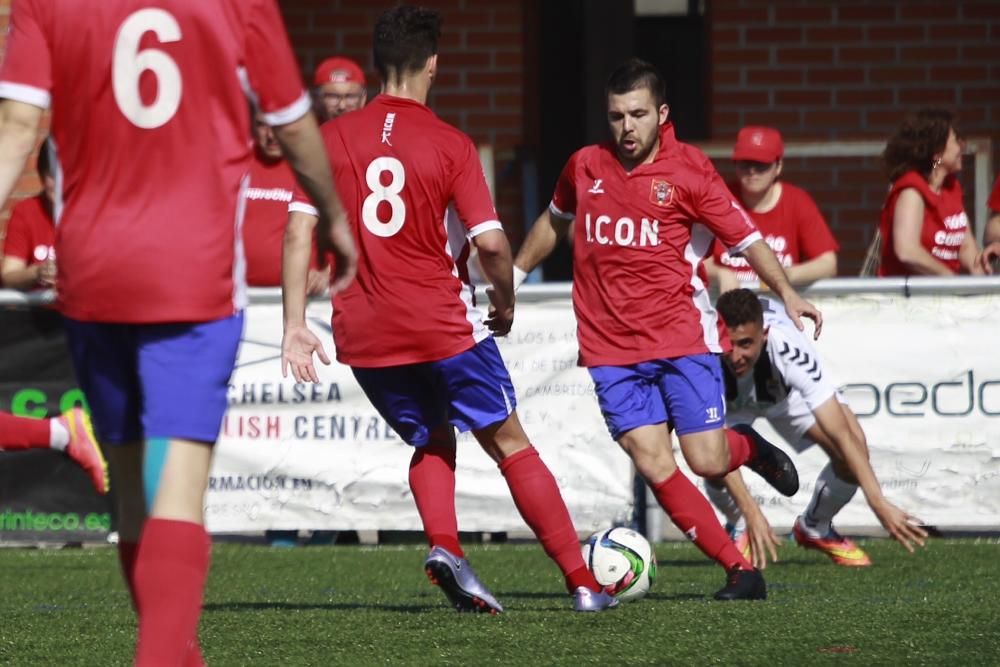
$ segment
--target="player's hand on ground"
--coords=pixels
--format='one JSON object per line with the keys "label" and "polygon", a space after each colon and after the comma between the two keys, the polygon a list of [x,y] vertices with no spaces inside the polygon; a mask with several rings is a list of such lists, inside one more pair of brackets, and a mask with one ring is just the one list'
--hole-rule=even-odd
{"label": "player's hand on ground", "polygon": [[781,543],[763,513],[758,511],[752,515],[745,515],[746,527],[746,534],[748,538],[751,552],[751,562],[754,567],[762,570],[766,568],[769,553],[771,562],[778,562],[777,548]]}
{"label": "player's hand on ground", "polygon": [[330,249],[333,255],[333,274],[329,282],[329,289],[331,296],[344,290],[354,279],[357,269],[357,256],[353,237],[348,224],[331,225],[330,236]]}
{"label": "player's hand on ground", "polygon": [[813,338],[818,339],[821,332],[823,321],[821,312],[812,304],[796,293],[785,301],[786,312],[799,330],[804,331],[805,329],[801,319],[803,317],[811,319],[815,323]]}
{"label": "player's hand on ground", "polygon": [[287,327],[282,340],[282,352],[281,356],[282,376],[287,378],[289,367],[296,382],[320,382],[313,362],[313,352],[324,365],[329,365],[330,361],[319,339],[306,326]]}
{"label": "player's hand on ground", "polygon": [[884,499],[881,503],[871,506],[880,522],[893,538],[910,552],[914,553],[914,546],[925,546],[928,535],[927,531],[922,528],[919,520]]}

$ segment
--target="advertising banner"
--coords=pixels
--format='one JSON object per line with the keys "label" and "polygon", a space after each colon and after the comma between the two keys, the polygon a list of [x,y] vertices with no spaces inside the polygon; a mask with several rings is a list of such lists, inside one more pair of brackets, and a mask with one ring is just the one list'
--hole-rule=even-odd
{"label": "advertising banner", "polygon": [[[249,311],[239,362],[231,383],[230,402],[211,475],[206,510],[210,531],[227,532],[274,528],[420,530],[420,521],[406,482],[412,449],[402,442],[368,402],[348,368],[336,363],[319,367],[320,384],[298,384],[280,374],[281,305],[254,305]],[[522,424],[540,454],[555,475],[577,527],[583,531],[628,519],[633,505],[630,462],[610,438],[594,401],[593,385],[586,371],[576,366],[575,324],[568,299],[520,307],[514,333],[497,342],[514,379]],[[470,435],[459,435],[456,499],[461,531],[525,530],[497,465],[486,455]],[[307,312],[309,325],[320,337],[333,358],[329,303],[312,302]]]}
{"label": "advertising banner", "polygon": [[[1000,529],[1000,358],[989,348],[1000,327],[1000,296],[891,296],[871,293],[815,298],[826,320],[818,346],[826,370],[840,386],[866,433],[872,462],[888,498],[930,524],[951,529],[994,530]],[[212,532],[254,532],[270,529],[420,530],[420,523],[406,482],[411,451],[375,412],[347,368],[335,362],[318,368],[321,381],[313,386],[280,376],[281,308],[278,303],[256,303],[248,309],[243,343],[229,391],[230,407],[222,427],[206,499],[207,523]],[[498,342],[517,389],[519,415],[527,433],[558,481],[577,528],[582,532],[630,519],[633,503],[632,469],[627,458],[607,434],[587,371],[576,366],[575,323],[568,296],[520,303],[513,333]],[[63,456],[52,451],[0,452],[0,540],[83,538],[102,534],[110,524],[109,503],[93,493],[85,474]],[[0,410],[49,417],[85,401],[74,383],[58,318],[44,308],[0,307]],[[497,466],[468,434],[459,437],[456,496],[461,531],[526,531]],[[801,491],[792,499],[781,497],[750,471],[743,476],[775,528],[787,529],[807,504],[827,456],[815,446],[794,458],[800,469]],[[859,493],[837,518],[844,529],[877,529],[877,522]],[[308,321],[333,358],[329,302],[317,301],[309,304]],[[754,427],[781,446],[787,445],[760,419]]]}
{"label": "advertising banner", "polygon": [[[59,542],[102,539],[111,526],[110,503],[94,491],[85,472],[62,453],[43,449],[0,452],[0,541]],[[39,417],[53,416],[86,402],[74,379],[60,316],[49,309],[23,305],[0,306],[0,410],[24,416]],[[0,450],[5,435],[0,431]]]}

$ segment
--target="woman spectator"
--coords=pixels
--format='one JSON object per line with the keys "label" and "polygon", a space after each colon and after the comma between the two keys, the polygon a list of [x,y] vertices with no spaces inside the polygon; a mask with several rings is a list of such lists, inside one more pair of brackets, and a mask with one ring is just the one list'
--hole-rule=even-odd
{"label": "woman spectator", "polygon": [[955,128],[954,115],[943,109],[923,109],[906,116],[884,150],[883,159],[892,186],[881,213],[880,232],[882,239],[881,260],[877,275],[886,276],[979,274],[990,273],[989,254],[982,252],[969,228],[969,221],[963,206],[962,190],[956,175],[962,168],[963,143]]}

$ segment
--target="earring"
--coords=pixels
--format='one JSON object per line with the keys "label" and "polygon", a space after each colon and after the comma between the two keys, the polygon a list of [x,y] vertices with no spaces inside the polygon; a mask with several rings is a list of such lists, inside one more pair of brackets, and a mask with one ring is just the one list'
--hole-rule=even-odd
{"label": "earring", "polygon": [[941,159],[939,158],[935,158],[932,165],[932,169],[937,169],[941,164]]}

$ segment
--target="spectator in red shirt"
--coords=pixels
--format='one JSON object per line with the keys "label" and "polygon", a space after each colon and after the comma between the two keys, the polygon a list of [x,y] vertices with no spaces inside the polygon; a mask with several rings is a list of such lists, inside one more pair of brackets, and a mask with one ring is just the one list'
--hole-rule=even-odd
{"label": "spectator in red shirt", "polygon": [[[257,112],[254,118],[254,149],[250,172],[250,185],[247,189],[243,229],[244,252],[247,264],[247,285],[258,287],[276,287],[281,285],[282,255],[282,241],[288,217],[288,206],[294,190],[295,176],[282,155],[282,150],[271,128]],[[307,287],[309,295],[323,294],[329,284],[330,266],[320,267],[314,242]]]}
{"label": "spectator in red shirt", "polygon": [[998,175],[994,184],[993,189],[988,200],[988,207],[991,212],[986,228],[984,236],[984,244],[988,245],[996,242],[1000,242],[1000,175]]}
{"label": "spectator in red shirt", "polygon": [[3,257],[0,263],[0,285],[7,288],[26,291],[54,287],[56,276],[55,253],[55,231],[53,217],[53,197],[55,182],[50,170],[48,142],[42,144],[38,157],[37,171],[43,184],[43,190],[35,196],[21,201],[14,206],[8,225]]}
{"label": "spectator in red shirt", "polygon": [[[783,141],[779,132],[771,127],[747,126],[739,131],[732,155],[738,174],[737,187],[731,187],[784,268],[790,283],[800,285],[836,276],[838,244],[813,199],[801,188],[779,179],[783,169]],[[710,275],[718,280],[721,293],[737,288],[740,282],[758,281],[757,274],[742,255],[731,255],[717,238],[713,247],[712,257],[705,263]]]}
{"label": "spectator in red shirt", "polygon": [[954,116],[944,109],[923,109],[907,115],[887,144],[882,156],[892,185],[882,210],[879,229],[882,245],[878,276],[943,275],[992,273],[990,262],[994,249],[984,253],[969,230],[969,222],[963,204],[962,188],[956,176],[962,169],[963,144],[956,131]]}
{"label": "spectator in red shirt", "polygon": [[317,110],[322,121],[326,121],[364,106],[367,99],[367,92],[364,72],[356,62],[348,58],[338,56],[325,59],[315,70],[314,79]]}

